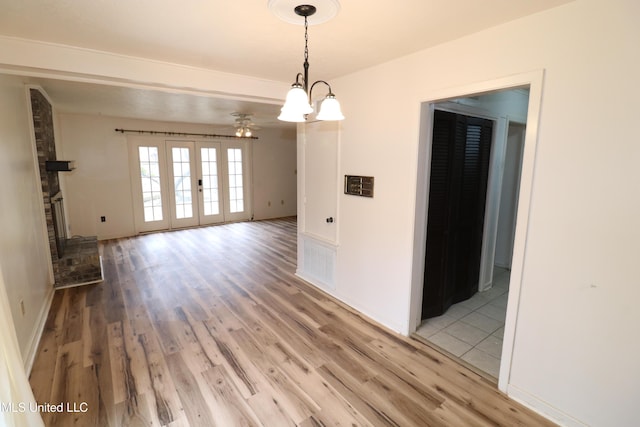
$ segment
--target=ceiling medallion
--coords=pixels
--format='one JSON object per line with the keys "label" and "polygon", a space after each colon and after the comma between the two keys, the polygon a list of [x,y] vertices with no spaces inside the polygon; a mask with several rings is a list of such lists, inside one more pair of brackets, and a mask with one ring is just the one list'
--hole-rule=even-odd
{"label": "ceiling medallion", "polygon": [[300,6],[302,3],[306,6],[310,6],[315,7],[316,12],[308,16],[308,25],[314,25],[323,23],[329,21],[337,15],[340,9],[340,4],[338,0],[312,0],[308,1],[304,0],[268,0],[268,7],[275,16],[289,23],[299,25],[304,25],[304,22],[300,20],[300,15],[295,12],[296,7]]}

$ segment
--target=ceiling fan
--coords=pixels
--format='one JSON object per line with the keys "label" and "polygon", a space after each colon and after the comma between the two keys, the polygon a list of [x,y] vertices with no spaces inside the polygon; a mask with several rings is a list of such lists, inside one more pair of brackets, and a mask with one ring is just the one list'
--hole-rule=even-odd
{"label": "ceiling fan", "polygon": [[251,113],[243,113],[235,112],[230,114],[235,117],[235,122],[234,126],[235,130],[235,137],[253,137],[253,131],[259,129],[251,120]]}

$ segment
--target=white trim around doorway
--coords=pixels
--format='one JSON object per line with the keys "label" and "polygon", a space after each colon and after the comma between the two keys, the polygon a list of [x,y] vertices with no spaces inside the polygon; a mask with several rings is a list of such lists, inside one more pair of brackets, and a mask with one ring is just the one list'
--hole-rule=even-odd
{"label": "white trim around doorway", "polygon": [[519,199],[517,210],[517,220],[510,283],[510,289],[505,324],[505,328],[498,387],[502,391],[508,394],[513,351],[517,329],[517,320],[527,243],[527,237],[535,164],[535,159],[544,76],[544,70],[537,70],[487,81],[447,89],[433,94],[421,103],[421,120],[419,150],[419,164],[417,176],[416,208],[414,227],[414,240],[410,323],[409,330],[414,332],[421,323],[421,313],[426,232],[426,221],[428,209],[429,172],[432,125],[434,104],[451,99],[528,86],[530,91],[521,175]]}

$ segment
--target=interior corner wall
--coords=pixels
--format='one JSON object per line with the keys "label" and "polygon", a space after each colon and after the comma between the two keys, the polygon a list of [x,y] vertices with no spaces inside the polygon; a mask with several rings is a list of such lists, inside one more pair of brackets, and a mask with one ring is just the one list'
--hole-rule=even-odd
{"label": "interior corner wall", "polygon": [[[76,169],[63,175],[68,227],[71,235],[97,236],[99,240],[132,236],[136,234],[134,222],[127,140],[126,134],[115,132],[116,128],[195,133],[226,133],[209,125],[162,122],[92,115],[58,113],[58,133],[60,137],[60,150],[59,157],[75,161]],[[262,129],[257,132],[259,139],[253,141],[254,219],[262,219],[296,215],[296,150],[295,129],[290,132]],[[106,216],[106,222],[99,221],[101,216]]]}
{"label": "interior corner wall", "polygon": [[[370,200],[340,194],[339,205],[340,232],[335,294],[384,325],[404,333],[409,333],[415,210],[421,104],[455,88],[535,70],[545,70],[540,115],[534,126],[538,129],[525,251],[513,351],[507,389],[508,394],[565,425],[630,426],[637,422],[640,341],[636,340],[640,312],[633,307],[640,298],[636,264],[640,248],[640,186],[640,145],[637,140],[640,56],[636,41],[640,40],[640,3],[630,0],[579,0],[511,22],[331,81],[347,118],[342,124],[339,175],[356,174],[375,176],[375,197]],[[371,88],[385,96],[371,97]]]}
{"label": "interior corner wall", "polygon": [[264,128],[255,132],[260,139],[253,141],[253,201],[254,219],[257,220],[293,216],[297,215],[297,195],[296,188],[297,172],[296,149],[296,127],[288,129],[278,129]]}
{"label": "interior corner wall", "polygon": [[[22,80],[17,77],[0,74],[0,181],[1,185],[0,222],[0,264],[19,343],[21,353],[27,367],[34,356],[53,292],[53,288],[50,276],[48,242],[44,221],[44,213],[41,186],[37,173],[31,132],[27,92]],[[24,315],[21,309],[21,301],[24,306]]]}

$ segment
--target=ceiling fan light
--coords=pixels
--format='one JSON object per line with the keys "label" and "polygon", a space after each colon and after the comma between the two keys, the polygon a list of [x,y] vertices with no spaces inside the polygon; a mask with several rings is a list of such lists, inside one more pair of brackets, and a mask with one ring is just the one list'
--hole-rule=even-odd
{"label": "ceiling fan light", "polygon": [[247,128],[244,129],[244,136],[247,137],[251,137],[252,135],[251,129],[247,127]]}
{"label": "ceiling fan light", "polygon": [[237,128],[235,133],[236,137],[241,137],[242,135],[242,130],[241,128]]}
{"label": "ceiling fan light", "polygon": [[333,121],[344,120],[344,115],[342,114],[340,105],[338,101],[333,94],[329,93],[326,97],[321,103],[320,110],[316,117],[317,120],[329,121]]}

